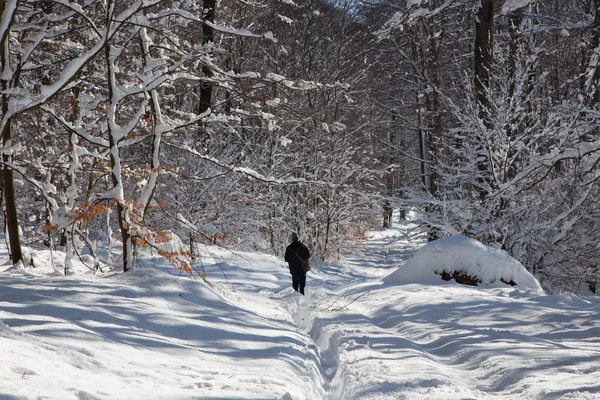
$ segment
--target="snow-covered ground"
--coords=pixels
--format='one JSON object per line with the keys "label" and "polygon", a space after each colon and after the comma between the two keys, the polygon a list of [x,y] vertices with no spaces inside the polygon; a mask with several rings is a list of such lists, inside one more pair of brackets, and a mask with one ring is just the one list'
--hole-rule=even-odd
{"label": "snow-covered ground", "polygon": [[[60,255],[54,252],[54,267],[49,250],[27,249],[34,256],[36,269],[3,267],[0,277],[0,399],[275,399],[279,400],[410,399],[600,399],[600,306],[568,294],[547,296],[534,289],[515,261],[506,259],[510,276],[525,279],[519,288],[496,283],[483,287],[469,287],[430,278],[433,259],[465,267],[472,273],[479,268],[485,279],[496,279],[504,256],[465,239],[423,248],[407,266],[414,280],[403,280],[400,267],[425,243],[410,237],[406,227],[372,233],[368,242],[339,265],[313,263],[304,298],[291,290],[291,280],[283,261],[268,255],[207,248],[201,265],[213,286],[168,272],[158,258],[142,258],[144,267],[125,274],[92,275],[83,265],[75,265],[75,274],[64,277],[53,272],[61,263]],[[424,274],[415,273],[416,263],[420,262]]]}

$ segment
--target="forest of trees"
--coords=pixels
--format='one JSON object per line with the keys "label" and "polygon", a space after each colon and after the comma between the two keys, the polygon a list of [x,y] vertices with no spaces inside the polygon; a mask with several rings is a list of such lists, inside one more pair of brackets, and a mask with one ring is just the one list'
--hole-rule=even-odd
{"label": "forest of trees", "polygon": [[181,269],[194,273],[193,250],[197,242],[280,254],[295,230],[321,260],[336,260],[374,226],[390,227],[392,212],[415,215],[432,239],[457,232],[506,250],[538,277],[547,290],[595,290],[600,277],[600,89],[600,2],[593,0],[208,0],[6,0],[0,3],[0,60],[2,156],[1,201],[6,238],[13,264],[24,260],[23,246],[36,242],[66,250],[65,267],[86,248],[98,268],[97,245],[123,249],[117,262],[125,272],[133,267],[138,246],[151,246]]}

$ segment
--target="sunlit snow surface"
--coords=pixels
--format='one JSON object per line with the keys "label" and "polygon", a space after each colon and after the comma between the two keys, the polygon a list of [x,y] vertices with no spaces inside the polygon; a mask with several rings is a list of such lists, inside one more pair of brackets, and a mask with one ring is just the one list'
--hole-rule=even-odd
{"label": "sunlit snow surface", "polygon": [[[406,399],[600,399],[600,307],[568,294],[548,296],[504,285],[469,287],[431,279],[414,283],[392,279],[402,265],[425,243],[407,226],[371,233],[368,240],[340,265],[314,263],[304,298],[292,291],[291,280],[283,261],[273,256],[251,253],[235,253],[213,247],[204,249],[204,259],[196,266],[215,287],[169,272],[157,256],[141,255],[141,266],[130,273],[90,274],[85,266],[75,263],[75,273],[65,277],[55,273],[65,256],[35,247],[26,248],[26,254],[33,254],[36,268],[2,267],[0,281],[0,399],[275,399],[279,400]],[[495,269],[503,267],[490,256]],[[431,266],[421,265],[421,271],[431,271]],[[457,248],[447,245],[449,254]],[[5,250],[0,255],[7,261]]]}

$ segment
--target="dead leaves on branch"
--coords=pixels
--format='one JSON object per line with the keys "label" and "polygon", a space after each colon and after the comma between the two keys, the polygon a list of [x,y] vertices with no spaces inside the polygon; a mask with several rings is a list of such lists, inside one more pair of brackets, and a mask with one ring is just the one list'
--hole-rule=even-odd
{"label": "dead leaves on branch", "polygon": [[[210,285],[206,280],[204,274],[197,270],[192,264],[194,256],[191,252],[185,249],[184,245],[177,235],[169,230],[154,229],[144,222],[142,215],[143,205],[130,201],[124,201],[123,205],[127,210],[127,222],[135,248],[149,248],[154,250],[177,270],[187,274],[192,277],[199,277]],[[119,202],[115,197],[96,201],[82,203],[65,212],[59,213],[55,216],[59,223],[47,223],[42,229],[50,233],[56,232],[62,229],[68,229],[76,224],[83,226],[87,225],[113,212]]]}

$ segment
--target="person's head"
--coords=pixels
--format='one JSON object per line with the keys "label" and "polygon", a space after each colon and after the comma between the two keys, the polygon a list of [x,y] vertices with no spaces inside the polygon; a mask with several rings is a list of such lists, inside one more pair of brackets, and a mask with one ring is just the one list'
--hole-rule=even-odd
{"label": "person's head", "polygon": [[293,242],[298,241],[298,236],[296,232],[293,232],[291,235],[291,239]]}

